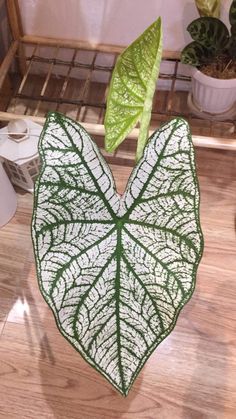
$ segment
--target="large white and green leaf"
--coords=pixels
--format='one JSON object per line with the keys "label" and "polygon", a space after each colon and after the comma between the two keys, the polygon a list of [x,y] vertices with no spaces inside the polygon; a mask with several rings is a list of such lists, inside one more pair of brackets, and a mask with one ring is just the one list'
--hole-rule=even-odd
{"label": "large white and green leaf", "polygon": [[107,107],[105,121],[105,146],[107,151],[113,152],[140,120],[140,129],[137,148],[137,161],[142,156],[143,150],[148,138],[148,130],[150,122],[153,96],[155,91],[157,78],[159,73],[162,51],[162,31],[161,20],[159,17],[155,22],[120,55],[114,69],[107,99]]}
{"label": "large white and green leaf", "polygon": [[172,330],[182,307],[189,299],[193,292],[197,267],[202,253],[202,235],[199,222],[199,193],[194,161],[194,151],[187,123],[181,119],[174,119],[155,132],[146,146],[142,158],[131,174],[125,192],[121,198],[117,193],[111,171],[88,134],[79,124],[59,114],[51,113],[48,118],[41,137],[39,149],[42,161],[42,169],[36,185],[32,230],[39,284],[42,294],[53,311],[60,331],[88,362],[107,378],[122,394],[126,395],[140,370],[154,349]]}

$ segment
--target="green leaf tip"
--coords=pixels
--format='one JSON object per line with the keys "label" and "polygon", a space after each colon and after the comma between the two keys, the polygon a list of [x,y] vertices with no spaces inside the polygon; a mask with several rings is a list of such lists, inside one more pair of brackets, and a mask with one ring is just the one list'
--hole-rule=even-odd
{"label": "green leaf tip", "polygon": [[140,158],[148,137],[148,131],[151,115],[153,95],[154,95],[161,60],[162,50],[162,25],[160,16],[156,21],[145,30],[131,45],[127,47],[119,57],[113,71],[111,82],[107,99],[107,107],[104,125],[105,125],[105,147],[108,152],[114,151],[140,120],[140,131],[137,149],[137,159]]}

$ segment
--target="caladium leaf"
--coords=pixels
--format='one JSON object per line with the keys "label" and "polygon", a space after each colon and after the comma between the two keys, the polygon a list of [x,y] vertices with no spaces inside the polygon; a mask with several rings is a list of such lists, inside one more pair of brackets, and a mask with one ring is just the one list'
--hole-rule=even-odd
{"label": "caladium leaf", "polygon": [[220,9],[221,1],[219,0],[195,0],[196,5],[198,10],[201,17],[206,16],[212,17],[219,18],[220,14]]}
{"label": "caladium leaf", "polygon": [[204,64],[211,62],[214,56],[211,50],[209,50],[204,47],[200,44],[194,41],[193,41],[185,47],[181,53],[181,61],[182,63],[198,67]]}
{"label": "caladium leaf", "polygon": [[140,370],[157,345],[168,335],[175,325],[180,310],[189,299],[194,289],[196,271],[202,252],[202,235],[199,222],[199,193],[194,161],[194,153],[187,123],[181,119],[175,119],[165,125],[151,137],[144,151],[143,157],[130,176],[124,195],[120,197],[117,193],[111,171],[88,134],[79,124],[59,114],[50,113],[41,136],[39,149],[42,161],[41,173],[36,184],[32,231],[39,283],[42,294],[53,311],[60,331],[85,359],[109,380],[122,394],[126,395]]}
{"label": "caladium leaf", "polygon": [[140,121],[140,130],[137,148],[137,161],[141,157],[143,150],[148,138],[148,131],[151,115],[153,95],[154,95],[161,60],[162,48],[162,33],[161,20],[159,17],[144,33],[127,48],[124,51],[119,57],[113,72],[107,100],[107,107],[104,125],[105,125],[105,146],[107,151],[114,151],[125,138],[128,133],[134,128],[138,121]]}
{"label": "caladium leaf", "polygon": [[224,49],[228,43],[229,39],[229,32],[227,28],[223,22],[216,18],[210,17],[204,17],[196,19],[190,23],[187,29],[191,36],[193,40],[199,43],[204,47],[211,50],[213,52],[218,52]]}

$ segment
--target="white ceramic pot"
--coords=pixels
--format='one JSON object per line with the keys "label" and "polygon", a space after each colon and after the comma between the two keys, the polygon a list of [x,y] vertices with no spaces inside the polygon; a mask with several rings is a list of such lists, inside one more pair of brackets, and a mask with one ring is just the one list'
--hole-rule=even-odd
{"label": "white ceramic pot", "polygon": [[202,111],[207,112],[214,114],[218,114],[223,113],[230,110],[234,105],[236,101],[236,79],[218,79],[210,77],[204,74],[198,70],[194,68],[192,74],[192,91],[193,101],[196,106]]}
{"label": "white ceramic pot", "polygon": [[1,227],[7,223],[12,218],[15,213],[17,205],[17,199],[15,191],[2,165],[1,159],[0,161],[0,227]]}

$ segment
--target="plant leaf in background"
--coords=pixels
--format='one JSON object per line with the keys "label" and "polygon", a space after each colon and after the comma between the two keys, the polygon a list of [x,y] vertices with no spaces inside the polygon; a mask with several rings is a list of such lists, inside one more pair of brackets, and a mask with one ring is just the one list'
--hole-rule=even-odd
{"label": "plant leaf in background", "polygon": [[110,152],[115,150],[133,128],[140,120],[140,131],[138,141],[136,157],[138,161],[141,156],[148,137],[148,131],[151,115],[153,95],[154,95],[160,65],[162,50],[162,31],[161,20],[159,17],[153,24],[120,55],[114,69],[107,99],[107,107],[105,121],[105,144],[106,150]]}
{"label": "plant leaf in background", "polygon": [[187,29],[191,36],[193,40],[199,43],[204,47],[211,50],[213,52],[217,52],[224,49],[228,43],[229,39],[229,32],[225,24],[218,19],[211,17],[207,17],[203,18],[199,18],[190,23]]}
{"label": "plant leaf in background", "polygon": [[235,27],[236,23],[236,0],[233,0],[230,8],[229,15],[229,20],[232,27]]}
{"label": "plant leaf in background", "polygon": [[181,62],[185,64],[191,65],[196,67],[202,65],[203,63],[207,64],[207,63],[212,61],[213,56],[212,51],[205,48],[197,42],[193,41],[184,48],[181,54]]}
{"label": "plant leaf in background", "polygon": [[234,0],[231,5],[229,13],[229,19],[231,26],[231,37],[229,45],[229,50],[231,58],[235,60],[236,58],[236,0]]}
{"label": "plant leaf in background", "polygon": [[234,38],[236,38],[236,23],[232,25],[231,28],[231,36]]}
{"label": "plant leaf in background", "polygon": [[235,23],[232,27],[231,25],[231,36],[228,48],[229,49],[229,53],[232,60],[235,60],[236,58],[236,25]]}
{"label": "plant leaf in background", "polygon": [[166,124],[152,135],[144,151],[143,157],[134,169],[122,198],[117,194],[113,178],[109,168],[87,132],[77,123],[59,114],[51,113],[48,117],[40,141],[39,150],[42,161],[41,173],[36,183],[32,230],[38,278],[41,291],[54,314],[59,330],[87,361],[109,380],[122,394],[126,395],[140,370],[154,349],[172,330],[182,307],[191,297],[194,287],[197,267],[201,257],[203,245],[199,217],[199,193],[195,168],[193,147],[187,123],[178,118]]}
{"label": "plant leaf in background", "polygon": [[202,17],[206,16],[211,17],[219,18],[220,16],[220,11],[221,1],[219,0],[195,0],[196,5],[200,15]]}

